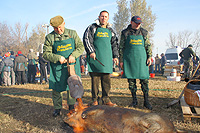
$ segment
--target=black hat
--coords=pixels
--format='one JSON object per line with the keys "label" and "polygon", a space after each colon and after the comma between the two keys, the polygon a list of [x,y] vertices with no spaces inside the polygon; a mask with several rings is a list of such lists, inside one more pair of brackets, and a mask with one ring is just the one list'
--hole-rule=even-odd
{"label": "black hat", "polygon": [[141,18],[138,16],[134,16],[131,18],[131,22],[132,21],[138,24],[138,23],[142,23]]}
{"label": "black hat", "polygon": [[191,45],[191,44],[187,46],[189,47],[194,47]]}

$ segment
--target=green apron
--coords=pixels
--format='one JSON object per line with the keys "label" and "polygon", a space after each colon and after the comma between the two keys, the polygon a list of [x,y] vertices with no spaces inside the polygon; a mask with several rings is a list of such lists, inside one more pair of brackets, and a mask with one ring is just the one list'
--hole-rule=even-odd
{"label": "green apron", "polygon": [[[67,63],[61,64],[60,62],[54,63],[51,62],[50,65],[50,75],[49,84],[49,88],[54,90],[58,92],[60,92],[64,91],[69,90],[68,83],[67,85],[68,74]],[[64,56],[66,58],[68,58],[74,50],[75,48],[75,43],[73,38],[70,38],[70,39],[58,41],[54,41],[53,48],[53,53],[56,54]],[[81,76],[80,69],[80,65],[79,58],[77,58],[76,61],[75,67],[75,71],[78,76]]]}
{"label": "green apron", "polygon": [[104,66],[101,65],[98,61],[91,58],[90,59],[90,55],[87,55],[88,69],[89,72],[106,73],[111,73],[113,72],[112,63],[113,65],[112,59],[112,55],[111,40],[112,34],[110,30],[106,28],[97,28],[97,29],[94,36],[94,42],[93,44],[96,51],[95,50],[96,57]]}
{"label": "green apron", "polygon": [[146,63],[147,62],[147,58],[146,51],[144,45],[144,40],[142,35],[131,35],[127,37],[125,44],[125,48],[123,54],[124,71],[122,77],[130,79],[149,79],[149,72],[148,67]]}

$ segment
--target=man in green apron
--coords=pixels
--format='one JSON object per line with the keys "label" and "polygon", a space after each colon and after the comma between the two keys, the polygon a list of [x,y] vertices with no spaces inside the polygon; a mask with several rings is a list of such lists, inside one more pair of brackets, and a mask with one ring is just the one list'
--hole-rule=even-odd
{"label": "man in green apron", "polygon": [[[99,84],[100,78],[101,80],[102,92],[102,100],[103,104],[111,106],[116,106],[116,104],[112,103],[109,98],[109,94],[111,86],[110,75],[113,71],[113,60],[117,65],[118,63],[118,55],[119,57],[117,45],[117,39],[116,35],[108,22],[109,17],[109,13],[105,10],[100,12],[99,17],[96,21],[96,23],[94,23],[87,27],[87,29],[86,29],[83,37],[83,41],[87,55],[88,70],[90,74],[91,78],[92,86],[92,91],[91,89],[92,95],[93,105],[98,105]],[[100,63],[96,60],[98,59],[101,63]]]}
{"label": "man in green apron", "polygon": [[131,24],[124,30],[122,31],[121,36],[119,51],[120,57],[120,67],[123,68],[123,73],[122,77],[128,79],[129,87],[130,90],[133,98],[133,102],[128,106],[130,107],[134,107],[138,104],[136,96],[137,87],[136,84],[136,79],[140,79],[140,82],[141,86],[144,96],[144,106],[149,109],[153,109],[148,100],[148,95],[149,87],[148,89],[149,77],[149,68],[147,67],[151,65],[151,57],[152,55],[151,46],[147,38],[147,30],[144,29],[140,27],[142,22],[140,17],[138,16],[133,16],[131,20]]}
{"label": "man in green apron", "polygon": [[75,68],[76,74],[80,76],[80,71],[79,56],[83,53],[84,49],[83,43],[77,34],[75,30],[73,30],[65,28],[65,24],[64,20],[62,16],[56,16],[50,19],[50,22],[51,26],[55,29],[51,33],[46,36],[44,45],[43,50],[44,51],[43,56],[46,60],[50,61],[50,70],[49,89],[53,89],[52,94],[53,103],[55,110],[53,114],[55,117],[59,115],[62,107],[62,96],[61,92],[68,90],[67,91],[67,102],[69,106],[69,110],[73,109],[75,104],[76,100],[71,97],[69,93],[69,90],[67,82],[68,76],[67,62],[67,58],[69,59],[69,63],[75,63]]}

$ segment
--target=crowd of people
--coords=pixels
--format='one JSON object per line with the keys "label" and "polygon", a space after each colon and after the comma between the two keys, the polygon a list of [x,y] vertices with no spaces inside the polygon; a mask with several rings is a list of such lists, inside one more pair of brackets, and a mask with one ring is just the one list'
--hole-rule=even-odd
{"label": "crowd of people", "polygon": [[[179,62],[179,64],[183,64],[184,68],[184,73],[183,77],[186,78],[190,78],[192,75],[194,71],[198,66],[199,62],[199,58],[195,53],[192,48],[193,47],[190,43],[187,48],[184,48],[178,56],[182,57],[181,58]],[[149,68],[149,73],[159,73],[163,75],[164,73],[165,67],[167,63],[167,61],[166,57],[164,53],[163,53],[159,56],[157,53],[154,59],[154,57],[151,57],[151,62],[152,62]],[[199,70],[198,69],[196,73],[199,74]]]}
{"label": "crowd of people", "polygon": [[23,51],[18,51],[16,55],[15,56],[13,51],[6,52],[3,57],[1,55],[0,58],[0,73],[1,71],[0,83],[2,86],[21,85],[28,83],[36,83],[35,76],[36,78],[36,73],[39,72],[40,74],[40,84],[44,83],[43,82],[43,78],[47,84],[48,82],[47,74],[49,73],[49,62],[45,60],[42,56],[42,53],[40,53],[39,57],[34,53],[33,49],[30,49],[28,55],[26,56],[21,52]]}
{"label": "crowd of people", "polygon": [[149,68],[149,73],[160,73],[162,76],[164,73],[165,67],[167,63],[167,61],[166,57],[164,53],[161,53],[160,57],[157,53],[154,59],[154,57],[151,57],[151,62],[152,62],[150,67]]}

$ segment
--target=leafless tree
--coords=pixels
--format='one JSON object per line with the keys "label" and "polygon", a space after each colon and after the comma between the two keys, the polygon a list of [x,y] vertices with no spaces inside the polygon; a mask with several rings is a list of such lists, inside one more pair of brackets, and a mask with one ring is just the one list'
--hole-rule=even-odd
{"label": "leafless tree", "polygon": [[5,22],[4,23],[0,23],[0,49],[3,53],[7,51],[10,47],[13,42],[13,39],[10,32],[9,27]]}
{"label": "leafless tree", "polygon": [[190,44],[194,45],[193,46],[193,50],[194,48],[195,53],[199,54],[200,50],[199,52],[200,42],[200,32],[199,30],[195,32],[190,31],[186,30],[178,32],[178,35],[171,33],[169,33],[169,37],[167,41],[166,42],[166,46],[169,46],[167,47],[172,48],[176,46],[181,46],[179,47],[185,48]]}
{"label": "leafless tree", "polygon": [[19,45],[21,47],[25,46],[25,43],[23,42],[27,42],[27,37],[28,39],[27,34],[27,30],[29,25],[27,22],[23,27],[22,24],[19,22],[15,24],[14,28],[12,27],[10,27],[10,29],[14,40],[15,40],[14,44],[15,42],[15,45]]}
{"label": "leafless tree", "polygon": [[187,30],[185,30],[178,33],[177,42],[178,40],[177,45],[183,47],[181,48],[187,47],[190,42],[191,44],[192,37],[191,39],[192,32]]}
{"label": "leafless tree", "polygon": [[46,33],[45,29],[40,25],[42,24],[37,24],[39,25],[35,25],[37,26],[33,28],[31,35],[29,38],[27,43],[28,43],[27,47],[30,49],[34,49],[34,51],[36,51],[41,52],[40,48],[39,50],[41,44],[45,43],[44,42],[45,36],[45,31]]}
{"label": "leafless tree", "polygon": [[177,45],[176,42],[177,42],[177,38],[175,34],[171,33],[169,33],[169,39],[170,40],[166,41],[166,46],[170,47],[168,48],[173,48]]}
{"label": "leafless tree", "polygon": [[192,43],[194,45],[193,48],[195,52],[196,53],[200,54],[199,50],[200,44],[200,31],[199,30],[195,32],[194,35]]}

